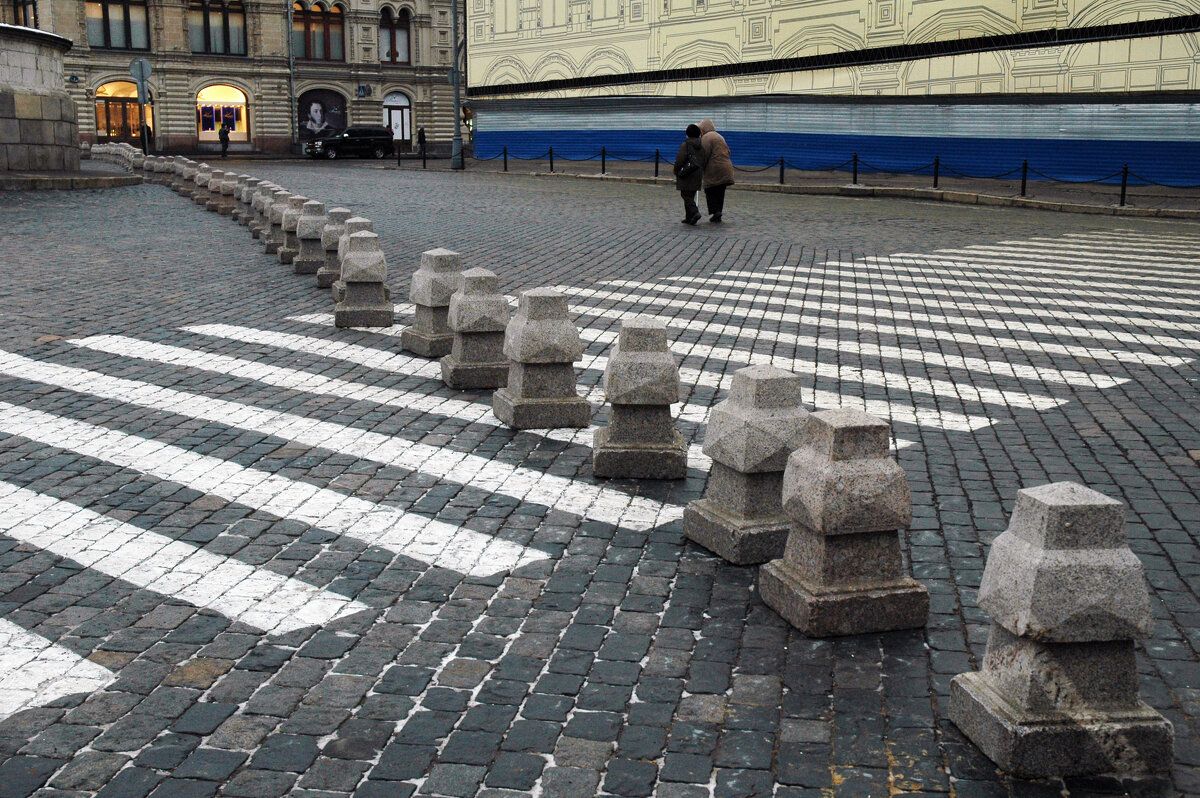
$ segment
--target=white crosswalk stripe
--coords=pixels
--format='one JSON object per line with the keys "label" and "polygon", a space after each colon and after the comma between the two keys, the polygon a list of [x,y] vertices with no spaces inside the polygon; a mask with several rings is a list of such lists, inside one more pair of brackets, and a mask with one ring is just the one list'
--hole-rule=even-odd
{"label": "white crosswalk stripe", "polygon": [[28,708],[45,704],[72,694],[94,692],[102,689],[115,680],[116,676],[113,672],[80,656],[67,648],[26,630],[13,622],[0,618],[0,720]]}
{"label": "white crosswalk stripe", "polygon": [[639,529],[649,529],[682,516],[682,507],[635,496],[614,488],[584,483],[525,467],[515,466],[486,457],[414,442],[361,429],[189,393],[142,382],[107,376],[96,372],[44,362],[6,353],[0,355],[0,373],[112,400],[196,418],[431,475],[449,481],[509,496],[519,500],[538,503],[594,520]]}
{"label": "white crosswalk stripe", "polygon": [[488,575],[534,560],[545,558],[545,554],[477,532],[388,507],[209,456],[198,454],[161,442],[0,402],[0,431],[58,447],[179,484],[281,517],[311,525],[435,565],[470,574]]}
{"label": "white crosswalk stripe", "polygon": [[[0,534],[28,543],[123,581],[216,612],[269,633],[284,633],[368,609],[366,605],[293,579],[198,549],[188,544],[62,501],[5,483],[0,483]],[[0,403],[0,412],[4,412],[3,430],[11,433],[27,424],[52,422],[53,418],[40,418],[32,411]]]}
{"label": "white crosswalk stripe", "polygon": [[[71,340],[71,344],[87,349],[242,378],[277,387],[438,414],[474,423],[485,424],[499,428],[503,426],[492,414],[490,402],[467,401],[419,391],[405,391],[323,376],[318,374],[169,345],[159,344],[121,336],[104,335]],[[595,427],[584,430],[553,430],[527,431],[520,434],[535,435],[569,444],[590,447]],[[706,470],[712,463],[697,445],[689,448],[689,465]],[[702,417],[708,408],[696,408]]]}
{"label": "white crosswalk stripe", "polygon": [[[579,301],[589,300],[628,301],[643,305],[737,315],[767,321],[813,326],[831,326],[831,321],[817,314],[741,307],[746,304],[757,303],[753,295],[730,294],[731,302],[703,301],[649,297],[633,292],[586,289],[577,294]],[[880,330],[895,329],[894,320],[900,319],[911,323],[960,325],[992,333],[999,327],[1004,329],[1007,325],[992,319],[973,318],[968,315],[955,315],[906,311],[890,307],[880,308],[857,304],[822,304],[821,313],[874,317],[883,320],[876,323]],[[1141,346],[1149,335],[1138,335],[1101,328],[1085,328],[1067,324],[1049,325],[1033,321],[1022,321],[1017,329],[1030,333],[1109,341],[1121,344],[1124,349],[1130,345]],[[1191,339],[1167,338],[1171,345],[1189,347]],[[1140,352],[1130,353],[1129,362],[1141,362],[1143,358]],[[861,318],[844,325],[860,330],[863,323]],[[705,294],[705,299],[719,299],[718,292]],[[1029,342],[1029,348],[1034,349],[1041,346],[1040,342]]]}

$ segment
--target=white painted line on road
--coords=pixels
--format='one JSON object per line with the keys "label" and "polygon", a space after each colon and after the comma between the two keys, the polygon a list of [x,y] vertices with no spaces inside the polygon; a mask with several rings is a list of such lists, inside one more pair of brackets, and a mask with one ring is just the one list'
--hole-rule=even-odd
{"label": "white painted line on road", "polygon": [[116,676],[113,672],[84,658],[69,650],[4,619],[0,619],[0,721],[25,709],[46,704],[69,695],[94,692],[104,688],[115,680]]}
{"label": "white painted line on road", "polygon": [[[68,341],[73,345],[91,350],[216,373],[254,381],[277,387],[436,414],[499,428],[505,426],[492,415],[490,400],[472,402],[416,391],[405,391],[327,377],[291,368],[276,367],[263,363],[120,336],[102,335]],[[556,430],[523,431],[520,435],[533,435],[574,445],[591,446],[594,426],[586,430]],[[712,462],[697,445],[689,446],[689,466],[707,470]],[[697,407],[702,416],[708,409]]]}
{"label": "white painted line on road", "polygon": [[472,575],[488,575],[547,557],[544,553],[477,532],[283,477],[122,432],[0,403],[0,410],[9,410],[8,417],[0,418],[0,431],[65,449],[184,486],[262,511],[352,538],[434,565]]}
{"label": "white painted line on road", "polygon": [[347,361],[379,370],[432,379],[440,379],[440,365],[438,361],[329,339],[223,324],[185,326],[184,331],[195,334],[296,351],[317,357],[326,357]]}
{"label": "white painted line on road", "polygon": [[379,463],[388,464],[560,510],[594,520],[639,529],[649,529],[682,516],[682,507],[631,495],[620,490],[500,462],[487,457],[413,442],[402,438],[224,400],[220,400],[137,381],[107,376],[96,372],[26,358],[10,353],[0,353],[0,373],[109,399],[243,429]]}
{"label": "white painted line on road", "polygon": [[[285,633],[369,609],[367,605],[308,584],[219,555],[51,497],[0,482],[0,533],[131,584],[215,612],[270,633]],[[0,422],[4,431],[58,446],[37,436],[63,441],[63,430],[49,430],[58,419],[0,403],[5,418]]]}
{"label": "white painted line on road", "polygon": [[[1114,331],[1104,328],[1085,328],[1072,325],[1048,325],[1025,320],[1015,324],[991,319],[973,318],[967,315],[927,314],[899,310],[891,307],[880,309],[865,305],[835,304],[821,307],[819,312],[829,314],[863,315],[887,318],[889,323],[880,328],[895,327],[889,322],[894,319],[905,319],[912,322],[937,323],[975,327],[991,331],[998,326],[1005,328],[1014,327],[1025,332],[1116,341],[1124,345],[1134,344],[1143,345],[1148,334],[1134,334]],[[694,302],[686,300],[648,299],[643,295],[630,292],[621,292],[584,290],[577,293],[577,301],[594,298],[617,302],[625,302],[722,313],[734,319],[739,317],[806,325],[831,325],[832,321],[813,314],[805,315],[793,312],[784,312],[760,308],[747,308],[742,305],[756,301],[753,294],[743,299],[743,295],[727,292],[729,302]],[[1200,349],[1200,340],[1160,336],[1175,346]],[[711,299],[724,298],[718,292],[710,295]],[[846,320],[846,325],[858,325],[862,322]],[[1139,352],[1131,361],[1140,362],[1141,356]],[[1150,341],[1155,345],[1169,345],[1156,341]],[[940,309],[944,304],[932,303]],[[761,304],[777,304],[768,301]]]}

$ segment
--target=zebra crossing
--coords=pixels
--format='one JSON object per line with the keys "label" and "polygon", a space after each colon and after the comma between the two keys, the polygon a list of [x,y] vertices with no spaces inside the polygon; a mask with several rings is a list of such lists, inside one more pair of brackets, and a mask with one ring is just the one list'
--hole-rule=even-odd
{"label": "zebra crossing", "polygon": [[[896,447],[919,454],[928,436],[975,434],[1127,385],[1146,369],[1191,369],[1200,339],[1186,303],[1199,280],[1170,271],[1200,252],[1200,236],[1132,236],[1115,230],[883,257],[830,258],[751,272],[731,268],[709,276],[670,275],[656,280],[611,279],[582,288],[563,286],[589,351],[578,366],[582,393],[596,406],[604,401],[600,380],[622,319],[649,312],[667,319],[685,388],[678,410],[695,476],[702,477],[710,462],[701,449],[705,419],[741,366],[768,363],[794,370],[805,377],[806,402],[817,407],[858,406],[893,423]],[[556,553],[525,538],[474,529],[470,525],[274,472],[262,466],[160,440],[153,426],[124,431],[124,420],[148,412],[171,424],[211,425],[375,465],[624,529],[647,531],[680,519],[684,505],[668,495],[556,472],[552,467],[508,458],[510,448],[553,446],[552,452],[589,449],[594,429],[508,432],[491,415],[489,397],[455,394],[441,386],[439,364],[399,352],[395,328],[346,334],[333,328],[331,314],[316,313],[280,318],[280,330],[223,323],[183,325],[166,342],[113,333],[68,340],[70,356],[35,358],[0,351],[0,378],[78,397],[88,406],[104,408],[101,422],[10,401],[0,402],[0,434],[154,479],[377,548],[419,566],[486,579],[552,558]],[[60,498],[0,481],[0,535],[140,588],[276,635],[374,610],[299,571],[286,576]],[[0,718],[69,694],[102,690],[115,673],[10,621],[0,619]],[[481,453],[374,431],[357,421],[307,414],[299,403],[280,409],[238,399],[238,386],[255,386],[395,412],[426,414],[475,427],[498,444]],[[196,374],[233,385],[222,399],[191,387]],[[130,364],[144,364],[140,378],[117,376]],[[252,348],[254,358],[219,350]],[[341,376],[326,376],[326,364],[335,364]]]}

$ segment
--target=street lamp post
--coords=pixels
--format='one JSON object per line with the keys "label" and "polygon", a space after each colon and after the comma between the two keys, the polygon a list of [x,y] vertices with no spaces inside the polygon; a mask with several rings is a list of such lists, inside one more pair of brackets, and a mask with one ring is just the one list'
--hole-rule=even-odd
{"label": "street lamp post", "polygon": [[465,167],[463,155],[463,145],[461,129],[460,92],[460,51],[461,47],[458,18],[458,0],[450,0],[451,7],[452,37],[452,63],[450,77],[453,88],[453,104],[454,130],[452,142],[451,166],[452,170],[463,170]]}

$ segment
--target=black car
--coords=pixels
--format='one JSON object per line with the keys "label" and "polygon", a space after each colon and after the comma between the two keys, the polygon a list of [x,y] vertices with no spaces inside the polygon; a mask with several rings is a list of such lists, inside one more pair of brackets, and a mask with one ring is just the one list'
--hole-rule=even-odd
{"label": "black car", "polygon": [[389,156],[393,153],[392,131],[386,126],[355,126],[340,130],[328,130],[320,133],[304,147],[304,153],[314,158],[323,157],[329,159],[354,155],[362,157],[372,156],[379,159]]}

